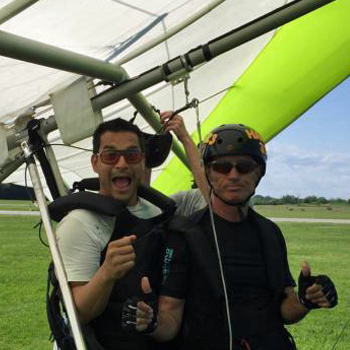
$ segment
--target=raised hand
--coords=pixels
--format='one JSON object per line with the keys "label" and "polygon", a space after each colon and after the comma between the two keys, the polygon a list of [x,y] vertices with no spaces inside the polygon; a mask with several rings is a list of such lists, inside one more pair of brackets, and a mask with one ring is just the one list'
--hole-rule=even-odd
{"label": "raised hand", "polygon": [[309,264],[307,261],[303,261],[301,265],[301,271],[298,282],[299,287],[298,294],[299,299],[300,303],[304,305],[307,309],[326,308],[331,308],[337,305],[338,298],[335,286],[329,277],[325,275],[311,276],[311,269]]}
{"label": "raised hand", "polygon": [[126,236],[120,239],[110,242],[107,249],[106,255],[102,268],[105,274],[106,278],[113,280],[119,279],[123,277],[128,271],[134,267],[136,258],[132,244],[136,239],[135,234],[130,236]]}
{"label": "raised hand", "polygon": [[134,296],[126,300],[123,305],[122,312],[122,327],[125,332],[130,333],[139,333],[148,334],[153,333],[157,326],[158,298],[152,291],[147,277],[143,277],[141,281],[141,287],[143,294],[141,297]]}
{"label": "raised hand", "polygon": [[187,137],[189,137],[189,135],[186,129],[183,119],[180,115],[177,115],[173,116],[170,120],[171,114],[172,116],[172,111],[166,111],[161,113],[161,122],[163,125],[166,124],[165,129],[165,131],[173,131],[177,137],[181,142]]}
{"label": "raised hand", "polygon": [[137,304],[137,323],[136,328],[139,332],[143,332],[150,333],[154,331],[157,326],[157,296],[153,293],[151,288],[147,277],[143,277],[141,281],[141,288],[143,292],[143,296]]}

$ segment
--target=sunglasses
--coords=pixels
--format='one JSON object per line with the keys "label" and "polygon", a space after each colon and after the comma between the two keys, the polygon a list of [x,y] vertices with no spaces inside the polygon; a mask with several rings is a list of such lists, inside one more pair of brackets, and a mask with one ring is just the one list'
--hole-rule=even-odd
{"label": "sunglasses", "polygon": [[256,169],[259,165],[258,163],[252,160],[239,160],[235,162],[227,161],[212,161],[210,165],[213,170],[217,172],[222,174],[226,174],[230,173],[233,167],[234,167],[239,174],[247,174],[251,172]]}
{"label": "sunglasses", "polygon": [[102,163],[112,165],[112,164],[116,164],[119,160],[121,156],[123,156],[126,162],[130,164],[134,164],[139,163],[142,159],[143,153],[139,150],[135,149],[132,149],[128,150],[105,150],[100,153],[95,154],[100,157]]}

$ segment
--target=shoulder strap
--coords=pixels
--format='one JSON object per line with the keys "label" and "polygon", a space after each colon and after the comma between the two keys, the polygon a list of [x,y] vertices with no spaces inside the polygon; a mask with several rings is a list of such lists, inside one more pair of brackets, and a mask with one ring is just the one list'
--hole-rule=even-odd
{"label": "shoulder strap", "polygon": [[[84,209],[108,216],[117,216],[126,211],[126,205],[122,202],[110,197],[91,192],[82,191],[58,198],[47,206],[52,219],[57,222],[61,221],[63,217],[67,215],[70,210],[77,209]],[[159,220],[164,220],[165,217],[168,217],[174,213],[176,208],[175,202],[171,199],[153,188],[144,186],[139,186],[137,194],[162,210],[163,215]],[[91,182],[95,184],[96,180]]]}
{"label": "shoulder strap", "polygon": [[81,192],[61,197],[52,202],[48,205],[48,209],[50,214],[51,219],[58,222],[62,220],[62,218],[68,214],[68,212],[74,209],[84,209],[96,212],[100,214],[111,216],[116,216],[126,210],[125,204],[110,197],[100,195],[95,193],[89,192]]}
{"label": "shoulder strap", "polygon": [[165,195],[156,189],[149,186],[140,185],[138,188],[137,192],[140,197],[148,201],[159,208],[165,213],[169,216],[173,214],[174,213],[176,209],[176,205],[175,201]]}
{"label": "shoulder strap", "polygon": [[48,275],[46,297],[46,307],[48,322],[52,333],[52,337],[57,343],[59,349],[64,350],[76,350],[75,343],[68,324],[66,323],[62,313],[65,312],[61,300],[59,285],[54,272],[54,267],[52,262],[51,262],[48,269]]}
{"label": "shoulder strap", "polygon": [[268,277],[272,288],[277,289],[283,288],[284,279],[283,268],[283,259],[281,241],[281,233],[277,225],[270,220],[262,216],[250,208],[249,214],[251,218],[254,225],[256,226],[263,249],[263,253],[265,261],[267,268]]}
{"label": "shoulder strap", "polygon": [[170,230],[184,234],[184,235],[192,256],[198,266],[204,274],[214,295],[219,299],[223,294],[223,290],[221,284],[218,280],[218,276],[220,276],[220,271],[217,254],[213,249],[209,241],[202,230],[198,225],[199,222],[209,209],[206,207],[193,214],[189,217],[175,216],[171,218],[167,227]]}

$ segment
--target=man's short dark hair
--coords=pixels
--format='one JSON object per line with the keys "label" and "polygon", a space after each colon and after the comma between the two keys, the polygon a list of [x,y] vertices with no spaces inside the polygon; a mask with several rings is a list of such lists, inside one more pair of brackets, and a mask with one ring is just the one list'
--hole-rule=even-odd
{"label": "man's short dark hair", "polygon": [[133,124],[130,122],[120,118],[115,119],[101,123],[96,129],[93,135],[93,152],[94,154],[98,153],[100,147],[100,143],[101,137],[104,133],[108,131],[113,132],[131,132],[135,133],[138,137],[139,143],[142,151],[145,152],[145,143],[144,136],[142,132],[137,125]]}

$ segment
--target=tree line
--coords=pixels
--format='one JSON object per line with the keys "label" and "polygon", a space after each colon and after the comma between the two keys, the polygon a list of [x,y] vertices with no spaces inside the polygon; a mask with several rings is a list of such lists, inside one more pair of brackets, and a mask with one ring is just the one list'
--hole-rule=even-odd
{"label": "tree line", "polygon": [[297,197],[299,196],[289,195],[285,195],[280,198],[276,198],[268,196],[255,195],[252,200],[255,205],[268,205],[291,204],[296,204],[294,205],[303,204],[314,204],[318,205],[325,204],[350,204],[350,198],[347,200],[339,198],[333,199],[326,199],[325,197],[309,196],[302,198]]}

